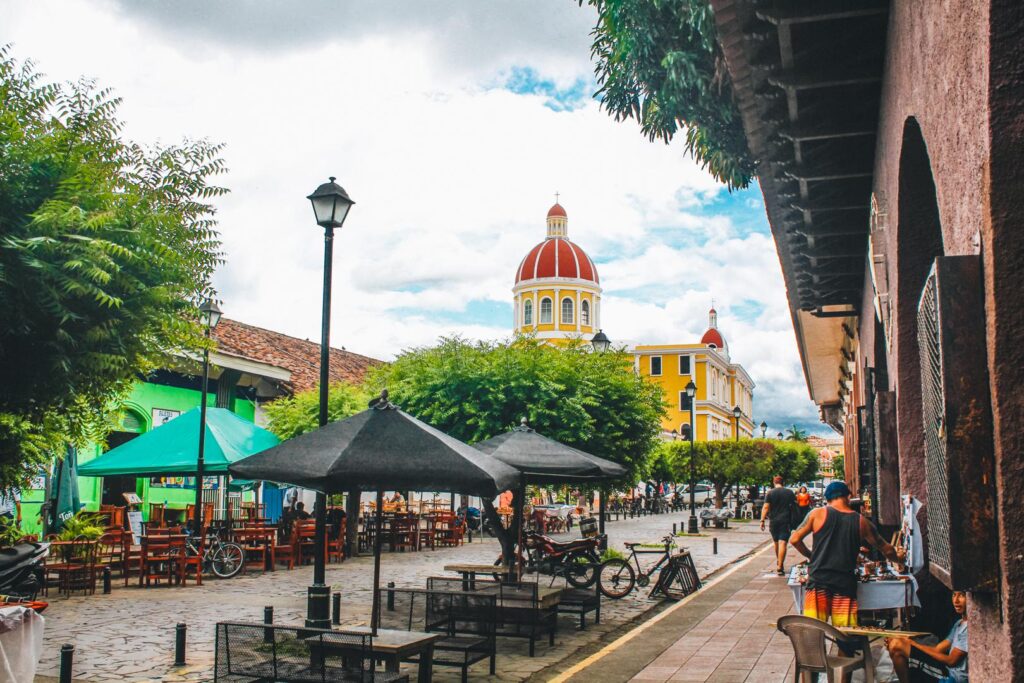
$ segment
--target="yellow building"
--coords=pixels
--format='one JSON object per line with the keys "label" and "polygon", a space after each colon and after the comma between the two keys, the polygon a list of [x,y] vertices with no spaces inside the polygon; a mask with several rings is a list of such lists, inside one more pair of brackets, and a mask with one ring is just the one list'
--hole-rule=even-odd
{"label": "yellow building", "polygon": [[739,407],[742,414],[738,422],[739,438],[752,438],[755,426],[751,419],[754,383],[740,364],[731,362],[726,341],[717,327],[717,313],[713,307],[709,314],[709,327],[699,343],[659,345],[638,345],[633,349],[636,371],[640,374],[652,378],[662,386],[670,407],[663,421],[663,431],[679,433],[682,425],[689,425],[691,417],[685,388],[692,379],[696,387],[695,407],[696,441],[716,440],[736,438],[737,421],[734,415],[734,408]]}
{"label": "yellow building", "polygon": [[600,329],[601,288],[596,267],[587,254],[567,237],[567,215],[563,207],[556,202],[547,213],[547,234],[545,240],[534,247],[521,262],[517,270],[514,289],[514,328],[517,333],[533,334],[538,338],[554,343],[578,337],[588,340]]}

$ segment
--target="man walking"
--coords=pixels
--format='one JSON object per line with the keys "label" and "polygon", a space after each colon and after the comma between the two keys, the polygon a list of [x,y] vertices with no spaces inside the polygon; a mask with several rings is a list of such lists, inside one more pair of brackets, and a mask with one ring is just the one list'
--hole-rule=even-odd
{"label": "man walking", "polygon": [[[905,551],[896,549],[879,537],[874,527],[868,519],[849,506],[851,491],[844,482],[838,481],[830,484],[825,490],[826,506],[812,510],[789,540],[795,549],[810,560],[805,591],[803,614],[824,621],[830,620],[834,627],[857,626],[857,586],[856,565],[861,546],[865,541],[878,549],[889,561],[898,562],[905,558]],[[810,533],[814,534],[813,552],[807,548],[803,539]]]}
{"label": "man walking", "polygon": [[783,486],[783,478],[776,475],[773,479],[774,487],[766,496],[761,515],[761,531],[765,529],[766,520],[769,520],[769,530],[775,547],[777,559],[777,573],[781,576],[785,575],[784,563],[789,539],[792,532],[792,521],[796,506],[796,497],[792,490]]}

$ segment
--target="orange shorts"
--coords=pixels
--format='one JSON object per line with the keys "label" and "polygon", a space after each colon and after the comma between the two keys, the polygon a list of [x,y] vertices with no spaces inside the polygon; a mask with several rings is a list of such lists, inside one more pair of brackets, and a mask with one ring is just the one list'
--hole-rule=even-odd
{"label": "orange shorts", "polygon": [[823,621],[830,621],[834,627],[844,627],[857,626],[858,604],[856,598],[839,595],[827,589],[806,589],[804,598],[803,615]]}

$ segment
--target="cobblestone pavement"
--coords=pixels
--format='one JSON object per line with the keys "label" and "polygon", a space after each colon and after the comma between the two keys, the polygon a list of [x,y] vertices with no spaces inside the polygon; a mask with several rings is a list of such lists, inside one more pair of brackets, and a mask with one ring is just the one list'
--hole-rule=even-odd
{"label": "cobblestone pavement", "polygon": [[[37,682],[46,683],[58,675],[60,644],[75,644],[75,681],[196,681],[212,679],[214,623],[224,620],[261,621],[265,604],[274,606],[276,623],[300,624],[304,621],[306,588],[313,578],[311,566],[290,571],[254,572],[225,581],[208,579],[203,586],[139,588],[116,581],[112,594],[62,598],[51,596],[46,618],[44,649]],[[469,673],[477,680],[520,681],[551,667],[577,652],[619,635],[627,626],[664,608],[661,604],[647,599],[645,590],[618,601],[603,601],[601,623],[579,631],[570,615],[561,618],[554,648],[539,640],[535,657],[529,658],[525,639],[499,639],[498,675],[487,677],[487,662],[478,663]],[[459,548],[385,554],[382,559],[382,583],[393,580],[397,586],[423,587],[428,576],[443,575],[442,567],[449,563],[489,563],[499,554],[496,540],[479,538]],[[682,541],[690,549],[699,572],[704,576],[758,547],[768,538],[748,521],[728,530],[711,531]],[[342,596],[343,624],[367,624],[371,602],[372,558],[362,557],[327,566],[327,580]],[[624,541],[655,541],[671,530],[672,524],[685,525],[686,514],[679,513],[608,522],[609,545],[622,550]],[[173,667],[174,630],[177,622],[188,624],[187,666]],[[435,668],[436,681],[457,680],[458,669]],[[713,536],[718,538],[718,554],[712,554]]]}

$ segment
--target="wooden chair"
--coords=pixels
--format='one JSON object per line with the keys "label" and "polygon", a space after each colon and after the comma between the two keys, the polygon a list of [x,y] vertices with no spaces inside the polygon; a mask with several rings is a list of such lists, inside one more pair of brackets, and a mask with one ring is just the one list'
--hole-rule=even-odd
{"label": "wooden chair", "polygon": [[402,550],[409,549],[414,551],[418,549],[418,544],[416,536],[418,531],[417,526],[418,522],[414,519],[404,516],[397,517],[392,521],[391,534],[391,541],[390,545],[392,550]]}
{"label": "wooden chair", "polygon": [[244,558],[243,565],[245,569],[257,563],[260,571],[265,571],[269,558],[269,550],[274,541],[268,540],[268,530],[255,528],[242,528],[234,531],[234,540],[242,549]]}
{"label": "wooden chair", "polygon": [[89,594],[95,594],[96,570],[96,557],[97,541],[76,540],[74,541],[52,541],[50,547],[50,555],[44,565],[45,577],[44,592],[47,591],[50,575],[56,575],[59,594],[69,597],[72,591],[81,590]]}
{"label": "wooden chair", "polygon": [[[107,530],[99,539],[96,557],[97,566],[100,571],[109,566],[111,572],[118,571],[123,575],[125,571],[124,539],[126,534],[122,529]],[[129,532],[128,537],[130,543],[131,537]]]}
{"label": "wooden chair", "polygon": [[277,563],[282,562],[286,564],[289,570],[294,568],[297,560],[299,560],[298,535],[298,529],[297,525],[293,525],[284,542],[276,542],[272,547],[272,571]]}
{"label": "wooden chair", "polygon": [[200,536],[196,541],[196,545],[198,553],[194,555],[188,554],[187,549],[183,550],[184,556],[182,560],[181,578],[183,586],[187,578],[190,570],[194,573],[195,579],[195,583],[198,587],[202,585],[203,564],[203,555],[205,547],[205,536]]}
{"label": "wooden chair", "polygon": [[159,585],[160,581],[166,579],[170,585],[176,578],[180,582],[183,569],[184,549],[184,536],[173,536],[169,535],[149,535],[142,537],[141,541],[139,585],[150,586],[153,580]]}
{"label": "wooden chair", "polygon": [[436,520],[436,516],[432,514],[427,514],[422,517],[422,525],[418,532],[419,550],[428,546],[431,550],[435,550]]}
{"label": "wooden chair", "polygon": [[307,560],[315,557],[315,521],[311,519],[309,520],[296,520],[293,526],[297,537],[298,558],[300,564],[304,564]]}
{"label": "wooden chair", "polygon": [[125,519],[124,514],[125,510],[125,506],[107,505],[99,505],[99,511],[100,515],[105,516],[107,520],[107,524],[112,527],[123,529]]}
{"label": "wooden chair", "polygon": [[[203,504],[203,519],[204,525],[209,525],[213,518],[214,506],[212,502]],[[195,503],[186,504],[185,515],[185,519],[189,522],[193,521],[195,517]]]}
{"label": "wooden chair", "polygon": [[148,525],[152,527],[164,527],[165,507],[163,504],[150,503],[150,512],[148,520]]}

